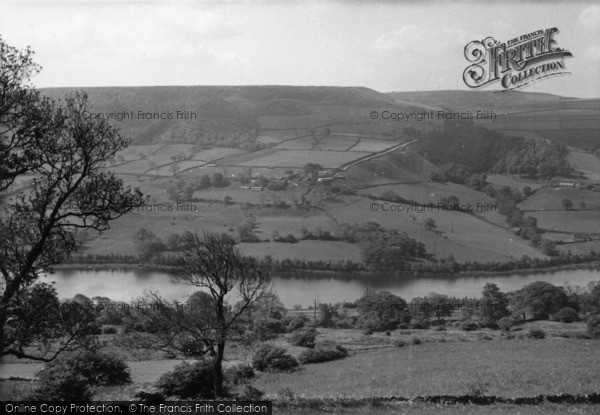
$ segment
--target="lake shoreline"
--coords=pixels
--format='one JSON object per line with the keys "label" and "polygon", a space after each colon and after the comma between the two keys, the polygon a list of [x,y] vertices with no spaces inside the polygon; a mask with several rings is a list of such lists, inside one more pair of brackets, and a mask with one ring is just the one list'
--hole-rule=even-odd
{"label": "lake shoreline", "polygon": [[[278,271],[272,271],[272,274],[276,274],[281,278],[301,278],[318,280],[323,279],[334,279],[347,281],[351,280],[364,281],[372,280],[405,279],[429,279],[448,278],[446,279],[493,277],[514,275],[549,274],[561,271],[592,270],[600,271],[600,261],[578,264],[568,264],[549,267],[520,269],[504,271],[464,271],[452,274],[434,274],[416,275],[409,273],[398,275],[373,272],[316,271],[306,270]],[[57,270],[138,270],[167,272],[175,267],[168,265],[133,263],[63,263],[53,267]]]}

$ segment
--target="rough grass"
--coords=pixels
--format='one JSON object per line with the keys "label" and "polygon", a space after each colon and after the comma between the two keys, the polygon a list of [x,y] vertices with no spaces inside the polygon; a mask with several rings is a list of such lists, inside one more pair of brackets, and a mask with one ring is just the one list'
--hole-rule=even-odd
{"label": "rough grass", "polygon": [[556,338],[548,338],[544,340],[521,340],[432,343],[354,355],[341,361],[305,366],[303,370],[293,374],[264,374],[254,382],[254,386],[273,395],[284,386],[307,397],[326,396],[347,396],[349,390],[355,396],[411,396],[441,394],[461,395],[468,393],[473,384],[484,380],[490,384],[486,394],[507,397],[562,393],[582,394],[596,392],[600,386],[600,379],[597,375],[597,368],[600,363],[600,348],[597,341]]}

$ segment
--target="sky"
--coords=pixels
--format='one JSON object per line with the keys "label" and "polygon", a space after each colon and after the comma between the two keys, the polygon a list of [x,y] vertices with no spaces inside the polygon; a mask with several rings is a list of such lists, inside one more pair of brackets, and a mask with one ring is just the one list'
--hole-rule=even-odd
{"label": "sky", "polygon": [[559,47],[570,51],[574,57],[566,59],[566,70],[572,74],[540,80],[522,90],[586,98],[600,97],[600,2],[566,1],[493,2],[489,1],[376,1],[370,2],[348,1],[224,1],[220,2],[104,1],[0,1],[0,34],[8,44],[21,48],[31,46],[35,53],[35,61],[44,68],[32,81],[38,87],[67,87],[173,85],[289,85],[365,86],[381,92],[427,90],[468,89],[461,78],[469,63],[463,55],[466,43],[492,36],[497,40],[504,41],[542,29],[556,27],[560,30],[555,37]]}

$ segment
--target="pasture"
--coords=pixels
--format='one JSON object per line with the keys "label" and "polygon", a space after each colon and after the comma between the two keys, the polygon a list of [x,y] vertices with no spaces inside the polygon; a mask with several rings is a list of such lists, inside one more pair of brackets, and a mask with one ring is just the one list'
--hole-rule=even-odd
{"label": "pasture", "polygon": [[274,373],[262,374],[252,385],[274,396],[284,385],[299,394],[308,397],[324,397],[347,396],[350,390],[354,397],[382,396],[457,395],[467,394],[479,383],[489,383],[486,394],[505,397],[532,396],[539,394],[553,394],[564,393],[581,394],[597,392],[600,385],[597,367],[600,362],[600,350],[596,341],[575,339],[550,338],[541,340],[522,339],[489,341],[424,343],[396,349],[388,349],[358,354],[339,361],[304,366],[301,370],[295,373]]}

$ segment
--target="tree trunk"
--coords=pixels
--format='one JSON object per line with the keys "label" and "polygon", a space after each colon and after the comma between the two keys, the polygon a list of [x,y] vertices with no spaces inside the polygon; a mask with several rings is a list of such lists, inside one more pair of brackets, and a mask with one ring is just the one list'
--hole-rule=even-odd
{"label": "tree trunk", "polygon": [[224,393],[223,388],[223,377],[222,364],[224,353],[225,345],[225,341],[220,341],[217,346],[217,352],[214,358],[213,365],[214,387],[215,398],[219,398],[223,397]]}

